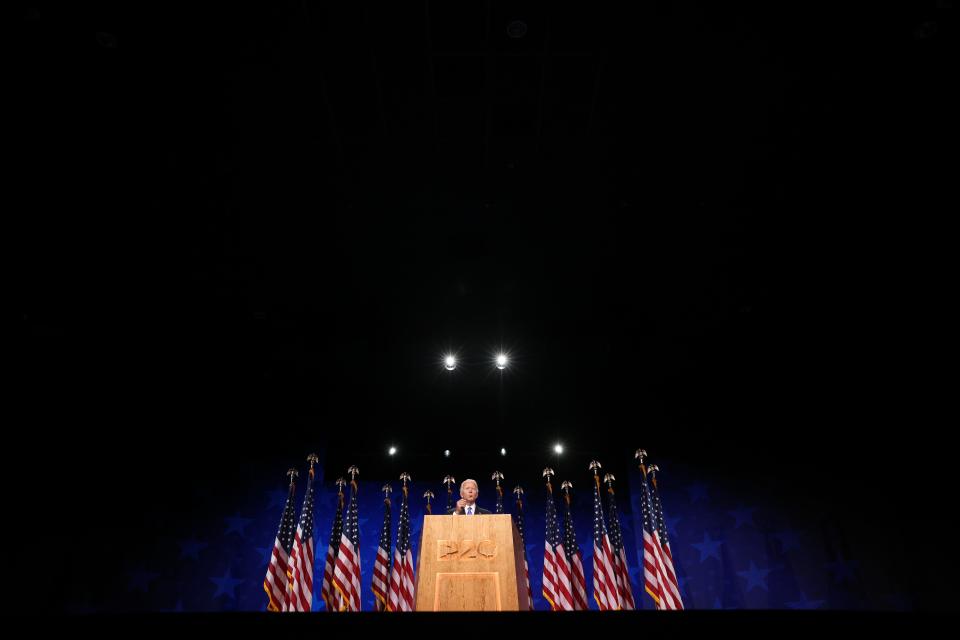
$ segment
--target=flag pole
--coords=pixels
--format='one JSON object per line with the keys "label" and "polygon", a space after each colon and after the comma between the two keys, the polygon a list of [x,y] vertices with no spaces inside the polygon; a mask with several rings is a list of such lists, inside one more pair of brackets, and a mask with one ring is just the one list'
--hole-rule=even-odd
{"label": "flag pole", "polygon": [[600,491],[600,482],[599,471],[601,468],[601,463],[593,459],[589,464],[589,468],[593,473],[594,478],[594,482],[597,488],[598,492]]}
{"label": "flag pole", "polygon": [[426,513],[432,515],[431,500],[435,497],[432,491],[428,489],[424,492],[423,497],[426,498],[427,503],[426,504]]}
{"label": "flag pole", "polygon": [[451,475],[446,475],[443,481],[447,488],[447,509],[452,509],[452,484],[455,483],[455,478]]}
{"label": "flag pole", "polygon": [[505,477],[500,471],[494,471],[491,477],[491,479],[495,481],[496,485],[497,499],[497,513],[502,513],[502,504],[503,492],[499,482]]}

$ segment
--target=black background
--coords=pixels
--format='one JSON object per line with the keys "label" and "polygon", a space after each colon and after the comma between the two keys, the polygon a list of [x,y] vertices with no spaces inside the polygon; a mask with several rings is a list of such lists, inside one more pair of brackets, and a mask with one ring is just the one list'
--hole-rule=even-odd
{"label": "black background", "polygon": [[[61,518],[92,523],[74,530],[68,561],[85,568],[101,546],[180,510],[197,483],[241,481],[251,466],[282,470],[324,445],[331,475],[352,463],[387,478],[401,466],[423,478],[448,472],[440,451],[453,448],[460,468],[487,468],[505,446],[516,475],[536,477],[556,439],[566,443],[571,468],[596,457],[621,461],[636,447],[745,485],[778,481],[789,499],[816,499],[867,533],[865,545],[896,550],[919,541],[947,544],[945,514],[951,507],[950,420],[937,409],[949,368],[949,184],[955,181],[956,106],[946,62],[955,52],[955,11],[949,1],[851,9],[805,3],[680,3],[555,6],[515,2],[318,7],[285,1],[256,8],[105,4],[89,7],[23,4],[14,42],[12,188],[7,214],[16,304],[11,372],[15,382],[5,457],[20,533],[56,541],[58,524],[38,517],[55,504]],[[951,572],[920,560],[896,570],[929,604],[946,607],[940,588]],[[501,375],[489,363],[496,349],[509,349],[513,365]],[[439,364],[447,349],[456,349],[464,365],[450,376]],[[513,20],[527,23],[522,39],[507,35]],[[385,460],[390,443],[400,448],[400,460]]]}

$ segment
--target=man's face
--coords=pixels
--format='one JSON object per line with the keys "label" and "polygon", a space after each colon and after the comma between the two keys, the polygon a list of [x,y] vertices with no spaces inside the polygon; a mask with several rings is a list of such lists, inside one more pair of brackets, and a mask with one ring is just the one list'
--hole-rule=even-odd
{"label": "man's face", "polygon": [[469,502],[474,502],[478,495],[478,488],[476,483],[472,482],[466,482],[461,488],[460,493],[461,497]]}

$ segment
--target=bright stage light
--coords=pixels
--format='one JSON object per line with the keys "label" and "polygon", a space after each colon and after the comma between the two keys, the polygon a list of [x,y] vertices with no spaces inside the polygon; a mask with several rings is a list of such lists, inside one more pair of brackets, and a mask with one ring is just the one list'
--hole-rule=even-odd
{"label": "bright stage light", "polygon": [[501,353],[497,355],[496,360],[496,367],[501,370],[505,369],[508,363],[508,359],[506,355]]}
{"label": "bright stage light", "polygon": [[507,452],[505,448],[501,448],[500,452],[502,456],[505,456]]}
{"label": "bright stage light", "polygon": [[554,447],[554,449],[555,453],[559,455],[563,453],[563,447],[561,444],[557,443]]}
{"label": "bright stage light", "polygon": [[444,450],[444,456],[446,457],[450,457],[451,453],[452,452],[448,449]]}
{"label": "bright stage light", "polygon": [[447,355],[444,359],[444,365],[447,370],[450,371],[454,370],[456,367],[456,358],[452,355]]}
{"label": "bright stage light", "polygon": [[391,446],[388,451],[389,455],[394,456],[397,451],[396,447],[392,446]]}

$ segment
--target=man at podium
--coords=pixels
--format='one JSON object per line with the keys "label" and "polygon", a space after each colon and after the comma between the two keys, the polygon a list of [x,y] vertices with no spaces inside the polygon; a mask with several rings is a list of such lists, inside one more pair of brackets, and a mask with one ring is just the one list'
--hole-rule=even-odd
{"label": "man at podium", "polygon": [[478,485],[476,481],[472,479],[466,479],[461,484],[460,491],[461,499],[457,501],[456,507],[448,510],[446,514],[467,515],[475,515],[490,514],[491,512],[476,505],[475,503],[479,493]]}
{"label": "man at podium", "polygon": [[446,513],[459,516],[482,515],[486,517],[446,517],[442,515],[424,515],[415,592],[417,611],[525,611],[530,609],[528,596],[523,548],[519,532],[510,515],[493,513],[476,505],[479,489],[476,480],[469,479],[460,484],[461,499]]}

